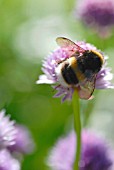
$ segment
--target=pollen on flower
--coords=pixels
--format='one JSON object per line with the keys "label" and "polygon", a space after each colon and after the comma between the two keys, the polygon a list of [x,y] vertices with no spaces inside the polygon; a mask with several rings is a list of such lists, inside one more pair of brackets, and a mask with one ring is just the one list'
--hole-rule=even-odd
{"label": "pollen on flower", "polygon": [[[113,75],[111,72],[111,69],[107,67],[107,57],[99,50],[94,46],[88,43],[82,41],[80,42],[76,42],[77,46],[78,44],[79,50],[76,46],[77,50],[75,54],[73,52],[71,56],[70,48],[64,47],[60,47],[53,52],[43,61],[43,65],[42,70],[44,74],[39,76],[39,78],[36,83],[39,84],[50,84],[54,85],[52,87],[58,92],[53,96],[56,97],[62,97],[62,102],[66,100],[71,100],[75,87],[77,90],[80,98],[83,99],[89,99],[94,91],[94,87],[96,89],[103,89],[114,88],[114,87],[111,82]],[[99,68],[97,70],[101,70],[96,72],[96,66],[94,63],[94,67],[93,71],[90,62],[88,62],[88,55],[90,56],[89,50],[90,52],[92,50],[91,55],[93,58],[93,60],[98,62],[100,61],[100,64],[98,64]],[[67,41],[72,43],[71,44],[75,43],[71,41],[66,38],[63,38]],[[87,52],[83,53],[79,51],[81,48]],[[74,62],[74,57],[75,59],[76,64],[72,63]],[[104,60],[106,61],[101,62],[101,59]],[[101,63],[105,63],[106,64],[101,65]],[[96,60],[99,57],[100,59],[100,60]],[[87,61],[84,61],[86,57]],[[100,56],[95,55],[97,54]],[[82,56],[85,55],[84,57]],[[81,57],[81,62],[80,60]]]}

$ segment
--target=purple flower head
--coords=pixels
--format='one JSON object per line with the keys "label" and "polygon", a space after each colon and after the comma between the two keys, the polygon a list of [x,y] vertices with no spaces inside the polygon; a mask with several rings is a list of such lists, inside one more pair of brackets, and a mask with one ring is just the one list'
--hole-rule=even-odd
{"label": "purple flower head", "polygon": [[15,125],[15,128],[17,132],[16,134],[15,141],[14,145],[9,146],[8,148],[11,152],[15,152],[24,153],[28,154],[33,152],[35,144],[34,143],[32,139],[32,137],[29,131],[25,126],[19,125]]}
{"label": "purple flower head", "polygon": [[[87,131],[83,131],[82,136],[82,143],[81,156],[79,164],[80,170],[113,170],[111,169],[113,165],[112,164],[114,160],[113,159],[114,154],[112,155],[111,156],[112,152],[105,142],[94,134]],[[76,145],[75,133],[73,132],[71,132],[67,137],[59,139],[57,143],[53,149],[52,149],[48,158],[47,162],[50,168],[51,168],[54,170],[73,170],[73,165],[75,157],[75,147],[76,149],[75,143]]]}
{"label": "purple flower head", "polygon": [[[60,70],[59,68],[61,65],[58,66],[58,62],[60,63],[68,59],[71,55],[69,54],[69,50],[67,50],[64,48],[61,47],[57,49],[52,53],[44,60],[42,70],[44,74],[39,76],[39,81],[38,79],[37,84],[56,84],[52,87],[58,92],[53,96],[55,97],[59,97],[63,96],[62,101],[69,100],[71,100],[75,88],[77,88],[80,98],[84,99],[82,95],[85,93],[84,89],[82,84],[79,83],[75,85],[71,86],[66,86],[66,84],[60,82],[63,82],[62,77],[58,76],[60,75]],[[110,68],[107,67],[106,62],[106,56],[103,56],[105,60],[105,63],[99,72],[97,73],[96,78],[95,85],[94,85],[96,89],[101,89],[112,88],[114,87],[111,83],[111,81],[113,77],[112,73],[110,72]],[[94,50],[100,53],[101,53],[96,47],[88,43],[82,42],[77,42],[76,44],[85,50]]]}
{"label": "purple flower head", "polygon": [[19,160],[17,160],[11,156],[11,154],[7,151],[9,150],[4,149],[2,150],[0,150],[0,170],[20,170],[20,163],[17,161]]}
{"label": "purple flower head", "polygon": [[10,117],[9,116],[5,116],[5,110],[1,110],[3,111],[0,111],[0,149],[2,149],[2,148],[10,146],[14,144],[15,142],[16,129],[15,129],[14,125],[14,121],[10,121]]}
{"label": "purple flower head", "polygon": [[79,17],[87,26],[91,26],[92,28],[97,30],[100,33],[109,33],[107,32],[113,25],[114,27],[114,1],[112,0],[81,0],[83,1],[78,1],[77,6],[75,11],[75,15]]}

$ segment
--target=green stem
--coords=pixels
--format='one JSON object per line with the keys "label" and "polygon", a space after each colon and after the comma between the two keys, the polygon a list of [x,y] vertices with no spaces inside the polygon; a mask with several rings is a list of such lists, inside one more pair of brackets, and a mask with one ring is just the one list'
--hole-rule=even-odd
{"label": "green stem", "polygon": [[81,151],[81,127],[80,112],[80,108],[79,97],[77,91],[78,90],[75,90],[73,96],[73,104],[74,118],[74,127],[76,135],[76,155],[74,163],[74,170],[79,170],[80,153]]}
{"label": "green stem", "polygon": [[94,99],[90,101],[89,101],[84,112],[84,118],[83,127],[86,127],[88,124],[90,116],[91,115],[94,108],[95,103]]}
{"label": "green stem", "polygon": [[95,96],[95,98],[89,101],[88,102],[88,103],[85,110],[84,111],[84,118],[83,127],[86,127],[88,125],[90,117],[91,116],[94,109],[94,107],[97,101],[98,95],[98,93],[100,92],[96,91]]}

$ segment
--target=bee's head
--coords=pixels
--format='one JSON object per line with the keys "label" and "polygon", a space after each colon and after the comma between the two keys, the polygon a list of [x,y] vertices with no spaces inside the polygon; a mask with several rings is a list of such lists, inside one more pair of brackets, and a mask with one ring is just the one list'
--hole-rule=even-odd
{"label": "bee's head", "polygon": [[80,66],[83,68],[81,68],[83,71],[84,73],[86,70],[90,70],[94,73],[98,73],[100,70],[104,62],[104,60],[102,54],[99,53],[99,52],[92,50],[91,51],[87,50],[80,59]]}

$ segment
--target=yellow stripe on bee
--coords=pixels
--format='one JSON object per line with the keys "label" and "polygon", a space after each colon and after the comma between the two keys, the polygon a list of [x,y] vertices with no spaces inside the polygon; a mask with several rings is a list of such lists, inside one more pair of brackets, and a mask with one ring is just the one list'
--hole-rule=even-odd
{"label": "yellow stripe on bee", "polygon": [[69,61],[71,67],[75,70],[75,69],[77,66],[77,60],[75,56],[73,56],[67,60]]}
{"label": "yellow stripe on bee", "polygon": [[76,75],[79,81],[80,82],[84,80],[85,79],[85,75],[77,68]]}
{"label": "yellow stripe on bee", "polygon": [[94,50],[91,50],[92,52],[98,56],[101,60],[102,64],[104,63],[104,59],[103,55],[99,52]]}
{"label": "yellow stripe on bee", "polygon": [[82,72],[78,69],[77,64],[77,60],[75,56],[72,56],[72,57],[68,59],[70,64],[70,65],[74,71],[78,80],[81,81],[83,81],[85,77]]}

